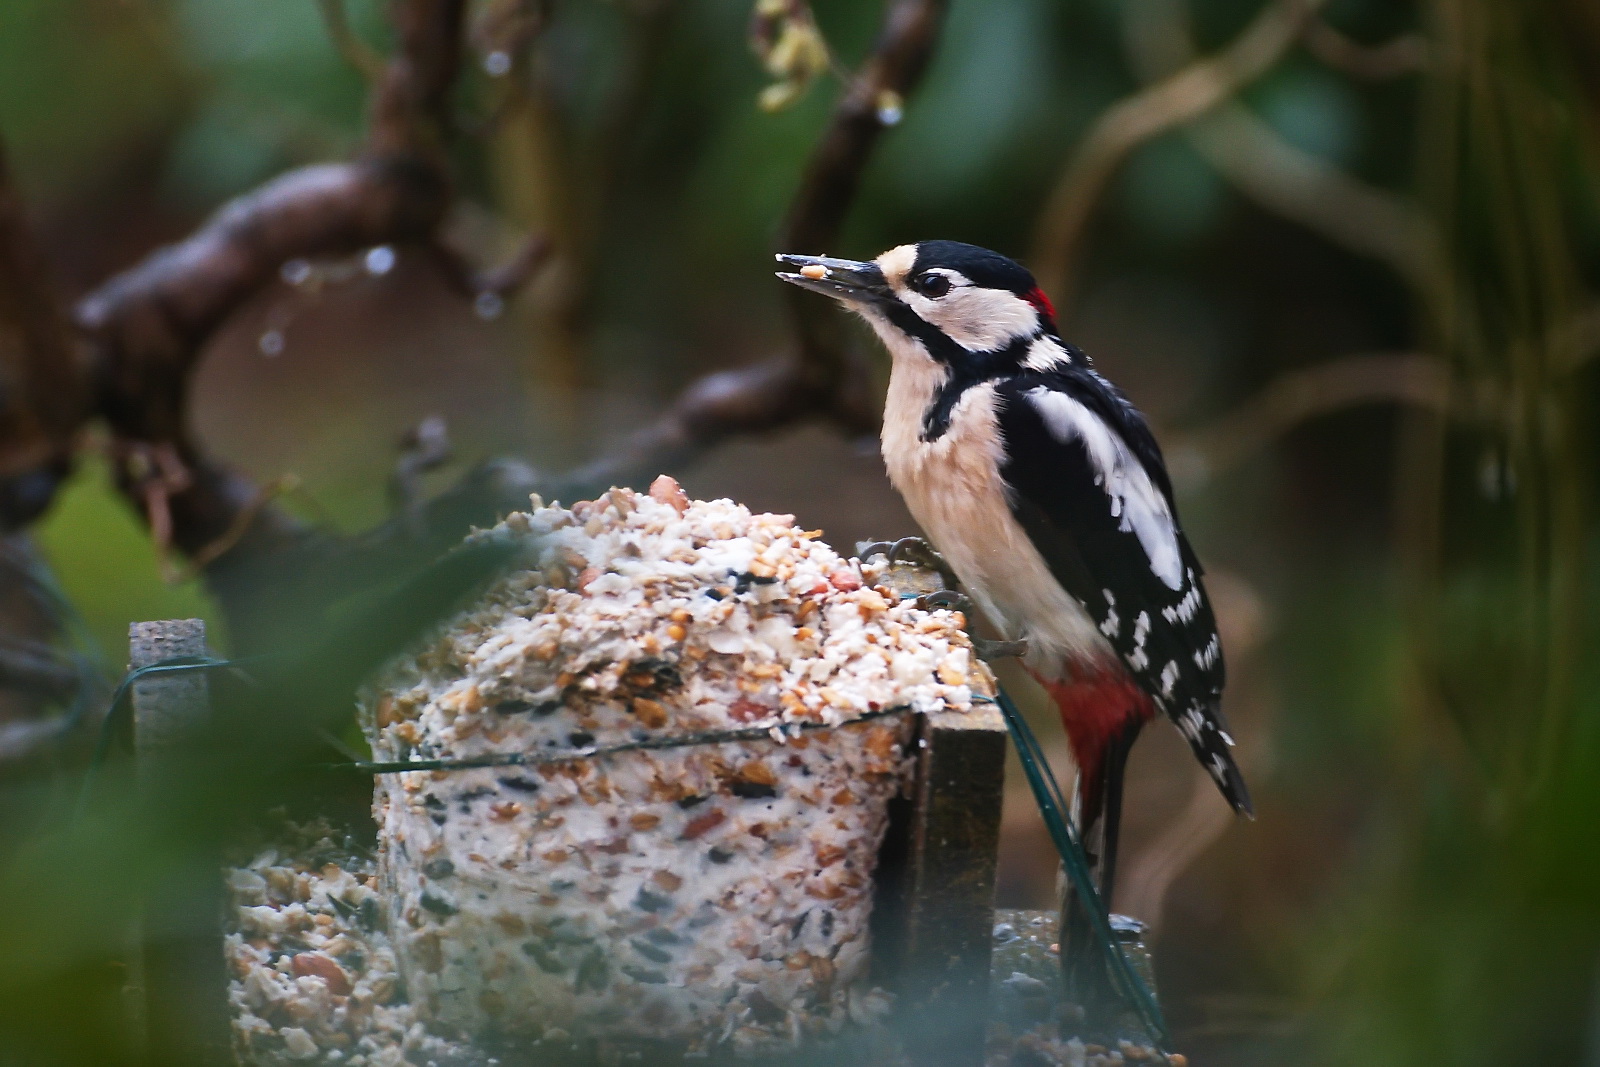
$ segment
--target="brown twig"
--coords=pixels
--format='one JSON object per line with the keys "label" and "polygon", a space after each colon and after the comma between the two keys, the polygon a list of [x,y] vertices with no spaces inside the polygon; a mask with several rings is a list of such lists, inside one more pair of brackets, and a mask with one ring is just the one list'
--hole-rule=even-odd
{"label": "brown twig", "polygon": [[1437,292],[1440,263],[1437,238],[1426,218],[1405,198],[1362,181],[1293,145],[1242,105],[1229,105],[1200,121],[1189,132],[1190,140],[1204,157],[1239,190],[1264,207],[1309,228],[1337,244],[1387,264],[1419,294]]}
{"label": "brown twig", "polygon": [[[1443,269],[1437,237],[1426,219],[1408,199],[1365,182],[1290,143],[1246,107],[1234,101],[1220,101],[1185,130],[1190,142],[1234,187],[1270,211],[1284,216],[1359,254],[1377,259],[1392,268],[1429,307],[1438,304]],[[1199,63],[1194,43],[1182,15],[1174,13],[1148,26],[1146,33],[1127,33],[1131,66],[1156,85],[1167,84]]]}
{"label": "brown twig", "polygon": [[1201,117],[1273,67],[1299,37],[1303,26],[1325,0],[1274,0],[1221,52],[1191,64],[1124,99],[1101,114],[1077,148],[1049,198],[1038,225],[1030,263],[1044,288],[1054,295],[1057,305],[1065,309],[1070,303],[1082,256],[1082,245],[1089,220],[1114,175],[1135,148],[1160,135]]}
{"label": "brown twig", "polygon": [[1447,365],[1436,357],[1417,353],[1351,355],[1285,374],[1238,407],[1196,433],[1176,436],[1169,448],[1173,478],[1189,491],[1222,473],[1289,430],[1313,418],[1362,404],[1399,403],[1446,413],[1452,406],[1452,383]]}
{"label": "brown twig", "polygon": [[1429,46],[1426,38],[1416,33],[1401,34],[1381,44],[1367,45],[1359,42],[1317,17],[1306,24],[1302,39],[1308,51],[1326,66],[1360,80],[1372,82],[1384,81],[1427,70],[1429,63]]}
{"label": "brown twig", "polygon": [[[919,81],[934,51],[947,9],[946,0],[889,0],[874,51],[840,98],[828,126],[809,159],[796,196],[780,234],[778,251],[816,254],[830,252],[857,191],[870,154],[885,129],[899,120],[899,108]],[[836,335],[837,313],[797,290],[785,291],[801,340],[801,379],[827,405],[827,412],[851,432],[869,432],[876,429],[878,414],[862,395],[869,377],[864,367],[853,364]]]}
{"label": "brown twig", "polygon": [[547,237],[541,233],[526,237],[510,258],[498,266],[485,270],[475,269],[466,256],[439,234],[427,244],[427,251],[453,290],[463,296],[473,300],[480,314],[487,318],[496,317],[500,305],[535,277],[551,256],[551,246]]}
{"label": "brown twig", "polygon": [[[256,574],[272,553],[327,540],[266,503],[269,498],[242,478],[202,456],[187,432],[188,381],[206,341],[244,302],[276,279],[285,261],[349,254],[377,244],[430,244],[451,200],[451,182],[444,150],[450,123],[450,96],[459,71],[465,0],[398,0],[391,10],[398,46],[375,80],[369,100],[367,142],[355,161],[293,170],[225,206],[188,238],[153,254],[82,299],[76,320],[93,343],[97,406],[113,430],[116,454],[133,465],[119,464],[119,484],[147,516],[158,539],[201,563],[235,623],[253,595],[239,574]],[[155,481],[137,466],[139,457],[163,456],[166,471]],[[261,555],[258,560],[234,560],[249,552]]]}
{"label": "brown twig", "polygon": [[23,205],[0,146],[0,372],[6,385],[0,393],[0,531],[16,530],[30,522],[47,508],[57,485],[68,473],[77,432],[89,411],[85,360],[62,308],[44,258],[26,218]]}
{"label": "brown twig", "polygon": [[[878,418],[868,371],[862,360],[851,359],[828,333],[828,324],[837,314],[817,301],[799,301],[793,306],[802,338],[799,358],[781,358],[703,377],[686,389],[664,414],[611,453],[561,477],[541,481],[540,491],[558,499],[573,499],[619,483],[642,482],[685,463],[731,437],[744,434],[773,432],[807,418],[826,417],[852,435],[874,431]],[[826,250],[836,239],[874,145],[886,127],[879,109],[887,93],[902,101],[915,86],[931,56],[945,12],[945,0],[890,0],[875,48],[856,81],[845,90],[822,137],[811,156],[779,241],[784,250]]]}
{"label": "brown twig", "polygon": [[261,513],[278,497],[299,487],[299,477],[293,474],[283,474],[258,489],[253,499],[246,503],[234,517],[231,526],[219,537],[191,555],[186,566],[182,568],[173,567],[168,558],[158,558],[165,580],[170,584],[181,584],[203,575],[207,567],[237,546],[251,530]]}
{"label": "brown twig", "polygon": [[355,33],[348,20],[344,0],[318,0],[325,28],[332,43],[348,64],[370,81],[380,77],[384,68],[383,57]]}
{"label": "brown twig", "polygon": [[540,481],[539,491],[555,499],[570,500],[594,494],[614,484],[641,484],[666,471],[678,468],[724,441],[738,435],[772,432],[826,409],[825,404],[794,360],[778,359],[735,370],[712,374],[695,381],[662,415],[610,453],[557,478]]}

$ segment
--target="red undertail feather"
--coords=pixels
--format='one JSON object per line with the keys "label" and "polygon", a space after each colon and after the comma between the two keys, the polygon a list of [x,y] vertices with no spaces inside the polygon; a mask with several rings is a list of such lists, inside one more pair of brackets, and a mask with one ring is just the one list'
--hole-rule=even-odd
{"label": "red undertail feather", "polygon": [[1057,706],[1080,772],[1079,790],[1083,811],[1083,825],[1091,825],[1098,816],[1106,751],[1112,740],[1134,725],[1149,720],[1155,713],[1153,701],[1119,665],[1075,678],[1048,680],[1030,671],[1049,694]]}

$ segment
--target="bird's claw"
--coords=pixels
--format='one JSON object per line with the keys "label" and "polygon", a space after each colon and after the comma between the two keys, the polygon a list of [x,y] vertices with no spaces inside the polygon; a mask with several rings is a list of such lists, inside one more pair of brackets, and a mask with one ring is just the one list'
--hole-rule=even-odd
{"label": "bird's claw", "polygon": [[958,580],[948,563],[924,538],[912,536],[901,538],[893,542],[880,541],[857,545],[857,556],[864,561],[875,555],[883,555],[890,563],[903,562],[915,564],[937,572],[944,578],[948,587],[953,588],[958,584]]}
{"label": "bird's claw", "polygon": [[943,609],[967,612],[971,611],[972,603],[966,595],[956,590],[947,588],[926,594],[918,599],[918,606],[924,610],[932,610]]}
{"label": "bird's claw", "polygon": [[1013,658],[1022,658],[1027,654],[1029,646],[1027,640],[995,641],[973,637],[972,644],[980,659],[988,663],[998,659]]}

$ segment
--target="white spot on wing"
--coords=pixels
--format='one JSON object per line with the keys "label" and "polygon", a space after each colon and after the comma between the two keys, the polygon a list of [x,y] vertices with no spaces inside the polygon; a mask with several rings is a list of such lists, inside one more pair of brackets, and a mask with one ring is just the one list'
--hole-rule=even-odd
{"label": "white spot on wing", "polygon": [[1100,626],[1100,630],[1107,638],[1114,638],[1120,630],[1120,621],[1116,608],[1112,607],[1108,609],[1106,617]]}
{"label": "white spot on wing", "polygon": [[1117,433],[1083,404],[1064,393],[1040,385],[1026,394],[1035,405],[1051,432],[1061,442],[1081,441],[1096,472],[1096,481],[1107,493],[1111,515],[1120,519],[1121,530],[1135,534],[1147,556],[1153,573],[1173,591],[1181,588],[1184,574],[1177,533],[1168,503],[1140,462]]}
{"label": "white spot on wing", "polygon": [[1137,671],[1146,670],[1149,666],[1149,659],[1145,646],[1150,630],[1151,620],[1147,611],[1141,610],[1136,618],[1133,634],[1134,649],[1127,657],[1127,661],[1130,667]]}
{"label": "white spot on wing", "polygon": [[1199,609],[1201,601],[1201,590],[1199,584],[1194,582],[1192,570],[1188,575],[1189,587],[1184,597],[1177,605],[1164,608],[1162,612],[1164,618],[1171,624],[1186,623],[1190,622]]}
{"label": "white spot on wing", "polygon": [[1174,685],[1179,675],[1179,668],[1176,661],[1170,661],[1162,670],[1159,682],[1163,696],[1170,697]]}

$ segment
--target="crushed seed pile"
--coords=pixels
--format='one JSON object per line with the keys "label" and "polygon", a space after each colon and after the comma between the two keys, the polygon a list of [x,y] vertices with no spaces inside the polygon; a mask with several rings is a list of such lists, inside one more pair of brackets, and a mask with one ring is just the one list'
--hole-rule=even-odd
{"label": "crushed seed pile", "polygon": [[408,1063],[463,1064],[479,1060],[470,1050],[428,1032],[401,994],[400,980],[387,932],[387,914],[376,891],[376,860],[342,840],[326,824],[287,828],[276,846],[225,872],[233,917],[226,938],[235,1052],[242,1063],[267,1065],[312,1061],[348,1064],[352,1067],[397,1067]]}
{"label": "crushed seed pile", "polygon": [[754,513],[728,501],[692,502],[665,477],[645,496],[623,488],[569,509],[534,505],[483,536],[526,536],[530,557],[412,657],[393,665],[363,699],[363,722],[378,760],[469,759],[513,753],[552,754],[722,730],[764,728],[765,736],[535,765],[381,774],[374,808],[380,827],[379,889],[394,916],[389,937],[414,1011],[438,1034],[499,1034],[525,1043],[574,1037],[672,1041],[692,1051],[780,1049],[880,1017],[889,1002],[866,984],[871,878],[890,799],[905,782],[913,717],[892,710],[970,709],[975,692],[991,696],[993,681],[973,653],[958,612],[921,610],[874,586],[875,576],[781,516]]}

